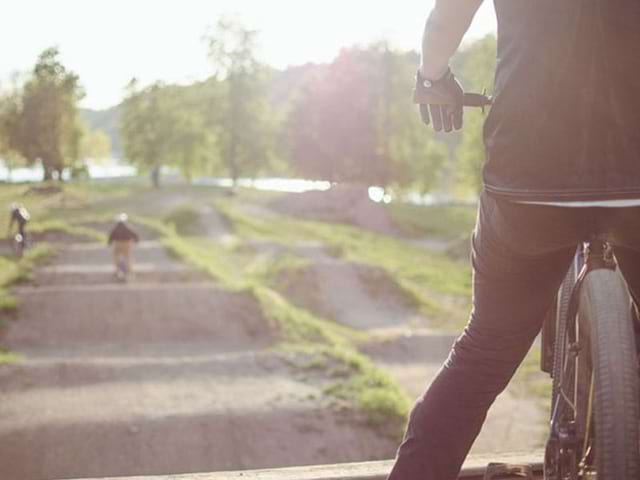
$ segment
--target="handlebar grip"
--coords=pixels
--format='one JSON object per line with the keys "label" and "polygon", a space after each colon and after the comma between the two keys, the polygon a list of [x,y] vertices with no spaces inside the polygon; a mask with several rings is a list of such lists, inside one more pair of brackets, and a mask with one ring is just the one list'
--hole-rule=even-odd
{"label": "handlebar grip", "polygon": [[479,107],[483,108],[489,106],[493,103],[491,98],[483,94],[471,93],[464,93],[463,105],[469,107]]}

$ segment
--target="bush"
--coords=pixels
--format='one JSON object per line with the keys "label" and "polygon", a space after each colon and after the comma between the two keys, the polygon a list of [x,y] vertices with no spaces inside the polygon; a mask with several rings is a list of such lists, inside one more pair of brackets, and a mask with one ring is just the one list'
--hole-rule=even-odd
{"label": "bush", "polygon": [[163,219],[164,223],[171,225],[175,228],[176,232],[183,235],[197,234],[201,223],[200,212],[193,207],[185,205],[176,208],[167,214]]}

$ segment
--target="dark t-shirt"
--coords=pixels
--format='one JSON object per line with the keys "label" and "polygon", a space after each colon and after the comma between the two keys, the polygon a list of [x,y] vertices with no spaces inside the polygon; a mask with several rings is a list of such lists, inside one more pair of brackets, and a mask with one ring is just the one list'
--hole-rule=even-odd
{"label": "dark t-shirt", "polygon": [[495,102],[485,124],[487,159],[484,173],[486,190],[493,194],[516,200],[546,201],[597,200],[640,198],[640,0],[495,0],[498,22],[498,59]]}
{"label": "dark t-shirt", "polygon": [[108,241],[109,245],[115,241],[139,241],[139,238],[137,234],[123,222],[118,222],[115,226],[110,233]]}

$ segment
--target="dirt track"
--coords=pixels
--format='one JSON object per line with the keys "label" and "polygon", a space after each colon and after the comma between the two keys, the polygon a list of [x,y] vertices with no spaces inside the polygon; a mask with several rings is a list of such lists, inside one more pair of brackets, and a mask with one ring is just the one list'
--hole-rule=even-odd
{"label": "dirt track", "polygon": [[[372,358],[377,365],[387,370],[412,398],[418,398],[435,377],[446,358],[456,336],[438,334],[429,330],[429,320],[419,315],[407,300],[396,284],[382,270],[333,258],[320,248],[308,249],[296,251],[311,261],[310,265],[294,273],[288,282],[283,282],[287,295],[295,302],[342,324],[378,335],[378,339],[362,346],[362,350]],[[512,385],[499,397],[490,411],[484,428],[472,449],[472,453],[481,454],[500,452],[526,452],[541,448],[547,429],[547,413],[536,398],[520,386]]]}
{"label": "dirt track", "polygon": [[222,290],[167,256],[158,243],[144,242],[136,253],[140,268],[138,276],[126,286],[110,282],[110,255],[101,245],[75,244],[63,251],[55,263],[38,271],[34,284],[17,290],[22,304],[19,321],[14,324],[2,344],[24,354],[24,361],[0,368],[0,479],[29,480],[208,471],[378,459],[393,456],[394,442],[375,434],[364,422],[337,412],[323,393],[322,379],[305,379],[291,367],[298,359],[269,349],[274,339],[251,296]]}
{"label": "dirt track", "polygon": [[[20,317],[2,343],[25,356],[17,365],[0,367],[0,480],[36,480],[242,469],[392,458],[397,445],[347,414],[337,412],[323,392],[325,378],[306,378],[292,367],[299,359],[270,349],[275,338],[251,297],[223,290],[167,255],[152,235],[147,235],[136,253],[137,271],[135,279],[125,287],[112,282],[110,253],[101,245],[81,242],[64,249],[53,264],[39,270],[33,284],[17,291],[22,301]],[[294,249],[311,262],[287,293],[295,303],[349,326],[380,334],[380,338],[361,347],[380,366],[385,368],[415,398],[436,374],[454,338],[428,332],[428,319],[419,317],[390,279],[371,267],[339,261],[326,253],[321,245],[309,244]],[[478,452],[525,450],[539,446],[544,426],[544,411],[526,395],[512,389],[499,399],[474,450]],[[214,210],[206,211],[205,234],[222,240],[227,225]],[[268,243],[250,246],[256,250],[279,253],[284,247]]]}

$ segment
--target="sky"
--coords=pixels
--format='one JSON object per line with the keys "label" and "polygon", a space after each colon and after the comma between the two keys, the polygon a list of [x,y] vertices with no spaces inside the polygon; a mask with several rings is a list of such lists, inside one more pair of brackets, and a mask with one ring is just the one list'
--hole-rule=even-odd
{"label": "sky", "polygon": [[[49,46],[59,46],[63,64],[79,75],[87,94],[82,103],[83,107],[101,109],[117,104],[122,98],[125,86],[133,76],[145,84],[158,80],[183,83],[205,78],[211,74],[202,37],[221,15],[232,15],[249,27],[259,30],[260,59],[277,68],[309,62],[327,62],[333,59],[341,47],[387,39],[398,49],[415,49],[419,47],[424,22],[433,4],[433,0],[405,0],[394,2],[362,0],[21,0],[5,4],[1,10],[3,19],[0,29],[0,81],[6,82],[14,72],[30,70],[40,52]],[[477,38],[495,30],[496,26],[492,3],[486,0],[468,34],[468,38]]]}

